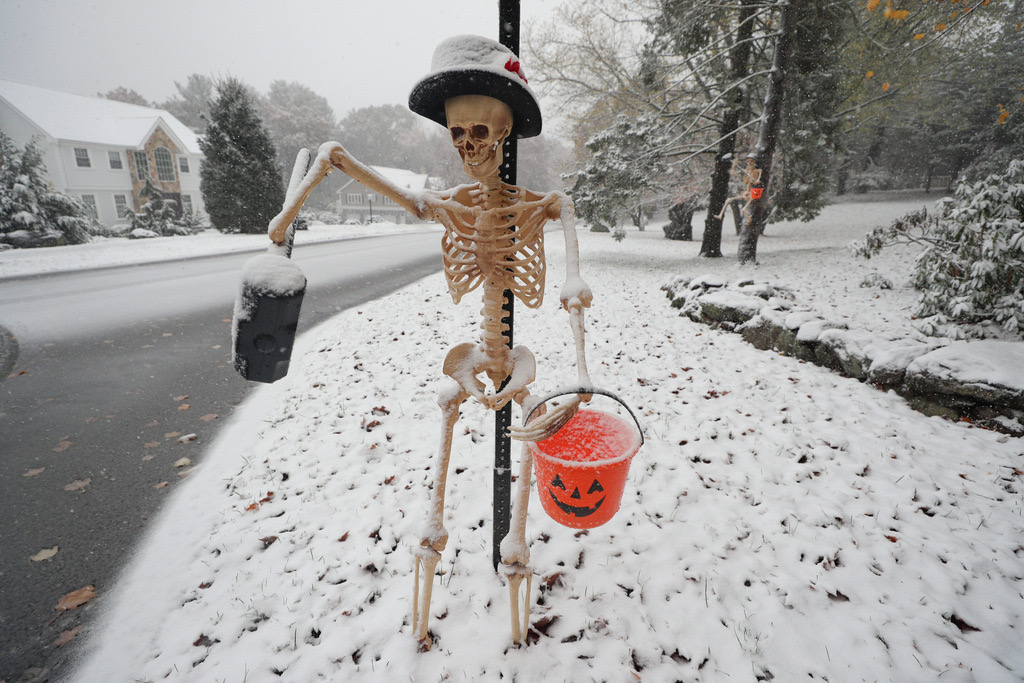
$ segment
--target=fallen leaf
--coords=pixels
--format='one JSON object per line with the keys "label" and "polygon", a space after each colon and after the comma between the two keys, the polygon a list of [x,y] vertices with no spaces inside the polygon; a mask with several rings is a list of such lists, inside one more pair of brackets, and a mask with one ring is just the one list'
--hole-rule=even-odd
{"label": "fallen leaf", "polygon": [[155,420],[153,420],[146,424],[143,428],[148,428],[156,426],[160,423],[159,422]]}
{"label": "fallen leaf", "polygon": [[164,438],[167,439],[173,438],[179,436],[181,433],[178,431],[174,431],[172,432],[168,432],[164,434]]}
{"label": "fallen leaf", "polygon": [[161,489],[165,488],[168,484],[168,482],[167,481],[163,481],[153,486],[154,489]]}
{"label": "fallen leaf", "polygon": [[174,467],[178,468],[185,467],[191,464],[191,460],[187,457],[184,457],[174,462]]}
{"label": "fallen leaf", "polygon": [[209,422],[219,418],[219,414],[210,413],[198,418],[204,422]]}
{"label": "fallen leaf", "polygon": [[257,510],[260,508],[260,504],[258,502],[254,502],[245,508],[246,511],[252,511]]}
{"label": "fallen leaf", "polygon": [[183,396],[174,397],[174,401],[176,402],[180,402],[185,400],[189,398],[189,396],[187,395],[181,395]]}
{"label": "fallen leaf", "polygon": [[212,640],[207,636],[205,634],[201,634],[199,638],[193,643],[193,646],[200,647],[204,646],[209,647],[218,642],[221,642],[218,640]]}
{"label": "fallen leaf", "polygon": [[53,452],[63,452],[67,450],[73,443],[69,440],[61,440],[57,446],[53,448]]}
{"label": "fallen leaf", "polygon": [[258,502],[262,503],[266,503],[271,501],[274,496],[274,492],[272,491],[268,491],[267,495],[262,499]]}
{"label": "fallen leaf", "polygon": [[38,475],[45,471],[45,467],[31,469],[22,474],[23,477],[33,477]]}
{"label": "fallen leaf", "polygon": [[83,627],[80,625],[62,632],[56,640],[52,644],[53,647],[60,647],[67,644],[76,637]]}
{"label": "fallen leaf", "polygon": [[178,476],[181,477],[187,476],[189,474],[196,468],[194,467],[190,467],[190,468],[182,470],[182,471],[178,473]]}
{"label": "fallen leaf", "polygon": [[50,559],[56,555],[59,550],[59,546],[54,546],[56,547],[41,550],[30,558],[32,562],[38,562]]}
{"label": "fallen leaf", "polygon": [[186,443],[194,441],[197,439],[197,434],[191,433],[180,437],[178,440],[181,443]]}
{"label": "fallen leaf", "polygon": [[144,444],[144,448],[154,448],[159,446],[161,442],[153,441],[152,442],[148,442]]}
{"label": "fallen leaf", "polygon": [[82,480],[77,480],[69,484],[64,486],[63,489],[70,492],[77,491],[83,491],[91,482],[91,478],[87,478]]}
{"label": "fallen leaf", "polygon": [[271,545],[278,540],[278,536],[274,535],[265,537],[259,539],[263,544],[263,550],[267,549]]}
{"label": "fallen leaf", "polygon": [[197,586],[201,589],[206,589],[212,586],[213,582],[211,580],[210,582],[205,582],[202,583]]}
{"label": "fallen leaf", "polygon": [[155,456],[151,454],[142,457],[142,461],[144,462],[152,460]]}
{"label": "fallen leaf", "polygon": [[63,596],[54,609],[64,612],[63,611],[73,610],[95,598],[95,590],[93,585],[89,585],[74,591]]}
{"label": "fallen leaf", "polygon": [[190,408],[190,404],[184,403],[178,406],[178,410],[181,411],[187,410]]}

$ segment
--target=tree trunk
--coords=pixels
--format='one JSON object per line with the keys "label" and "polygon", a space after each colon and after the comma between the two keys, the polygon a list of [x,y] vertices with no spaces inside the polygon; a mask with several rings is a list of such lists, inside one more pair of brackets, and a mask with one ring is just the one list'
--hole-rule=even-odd
{"label": "tree trunk", "polygon": [[[742,88],[736,88],[728,100],[720,129],[720,140],[712,172],[710,192],[700,255],[706,257],[721,257],[722,219],[717,217],[722,211],[728,196],[731,168],[736,146],[736,132],[743,110],[744,100]],[[730,50],[730,73],[729,82],[734,83],[747,76],[751,51],[750,40],[753,29],[753,14],[758,0],[741,0],[736,37]]]}
{"label": "tree trunk", "polygon": [[730,206],[734,224],[735,230],[737,236],[741,234],[743,223],[742,209],[739,202],[732,202]]}
{"label": "tree trunk", "polygon": [[766,94],[758,140],[754,155],[756,168],[761,169],[760,181],[751,188],[761,188],[760,198],[752,200],[749,210],[749,217],[740,236],[738,251],[738,259],[741,264],[756,262],[757,241],[764,229],[767,220],[768,200],[764,192],[769,185],[772,162],[782,115],[786,70],[788,66],[793,44],[793,31],[797,0],[790,0],[782,4],[780,20],[768,89]]}

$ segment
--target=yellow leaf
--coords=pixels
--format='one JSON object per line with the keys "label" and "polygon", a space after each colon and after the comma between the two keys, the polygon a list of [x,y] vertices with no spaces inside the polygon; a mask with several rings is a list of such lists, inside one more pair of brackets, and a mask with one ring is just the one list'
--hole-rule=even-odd
{"label": "yellow leaf", "polygon": [[59,550],[58,546],[55,547],[41,550],[30,558],[31,561],[38,562],[50,559],[56,555]]}
{"label": "yellow leaf", "polygon": [[62,611],[72,610],[91,600],[95,597],[95,591],[94,586],[89,585],[71,592],[62,597],[55,609]]}
{"label": "yellow leaf", "polygon": [[82,480],[76,480],[70,484],[64,486],[63,489],[70,492],[79,491],[84,491],[87,486],[91,483],[91,478],[87,478]]}
{"label": "yellow leaf", "polygon": [[890,84],[889,82],[885,82],[882,87],[883,91],[888,91],[890,88]]}
{"label": "yellow leaf", "polygon": [[948,26],[944,23],[940,23],[936,25],[935,30],[936,31],[944,31],[947,27]]}
{"label": "yellow leaf", "polygon": [[191,460],[187,457],[183,457],[174,463],[173,466],[177,468],[185,467],[191,464]]}
{"label": "yellow leaf", "polygon": [[880,0],[868,0],[867,7],[866,7],[868,11],[874,11],[880,3]]}
{"label": "yellow leaf", "polygon": [[913,39],[918,41],[923,39],[925,35],[926,34],[920,33],[914,35]]}
{"label": "yellow leaf", "polygon": [[62,632],[56,640],[52,644],[53,647],[61,647],[68,643],[76,637],[83,627],[80,625]]}
{"label": "yellow leaf", "polygon": [[873,77],[874,73],[874,71],[873,70],[869,70],[865,75],[865,77],[869,79]]}

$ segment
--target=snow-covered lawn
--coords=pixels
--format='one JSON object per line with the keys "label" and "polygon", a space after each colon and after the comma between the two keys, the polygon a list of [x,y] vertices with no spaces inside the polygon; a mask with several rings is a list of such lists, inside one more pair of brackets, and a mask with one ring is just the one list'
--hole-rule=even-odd
{"label": "snow-covered lawn", "polygon": [[[877,334],[914,334],[907,318],[915,294],[906,287],[909,252],[894,251],[867,262],[851,258],[847,243],[920,202],[835,205],[814,223],[772,226],[760,244],[758,269],[736,269],[734,236],[727,235],[725,260],[697,259],[698,243],[668,242],[654,227],[616,244],[606,235],[580,232],[583,272],[596,296],[587,317],[589,365],[595,384],[619,394],[635,409],[648,440],[634,460],[621,510],[610,523],[585,533],[567,529],[546,517],[533,493],[528,530],[535,576],[531,645],[510,648],[507,590],[490,565],[492,414],[472,402],[463,404],[448,487],[448,541],[432,603],[433,649],[420,653],[411,632],[413,549],[419,543],[439,426],[435,399],[447,348],[476,337],[477,304],[452,305],[438,274],[372,304],[340,314],[302,338],[287,379],[255,391],[170,501],[95,622],[77,680],[380,681],[404,680],[713,681],[1016,681],[1024,677],[1024,441],[916,413],[900,398],[815,366],[750,347],[739,337],[680,318],[659,287],[677,275],[715,274],[764,280],[791,288],[799,302]],[[558,233],[548,235],[548,301],[540,311],[516,310],[516,342],[528,345],[538,358],[537,394],[574,381],[574,357],[567,317],[556,304],[565,257]],[[877,271],[895,282],[892,291],[858,286],[865,275]],[[614,404],[598,396],[595,406],[614,411]]]}

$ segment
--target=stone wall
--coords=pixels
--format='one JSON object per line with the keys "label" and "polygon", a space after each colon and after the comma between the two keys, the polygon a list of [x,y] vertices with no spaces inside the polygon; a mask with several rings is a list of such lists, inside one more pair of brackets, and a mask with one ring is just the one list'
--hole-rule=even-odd
{"label": "stone wall", "polygon": [[865,331],[849,329],[845,323],[832,321],[796,303],[791,293],[773,285],[746,280],[733,283],[714,277],[679,278],[663,287],[675,308],[692,320],[740,334],[751,345],[810,362],[903,396],[912,407],[926,414],[967,421],[1016,436],[1024,436],[1024,342],[993,341],[953,342],[943,339],[923,341],[908,339],[886,339]]}

